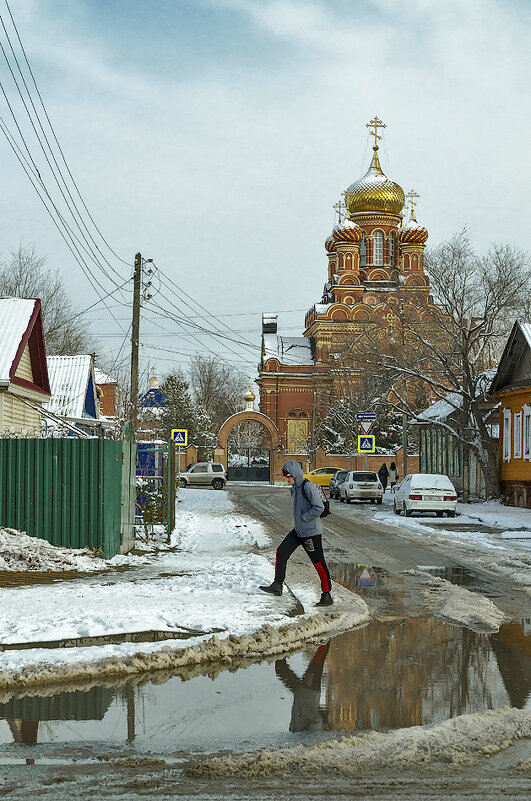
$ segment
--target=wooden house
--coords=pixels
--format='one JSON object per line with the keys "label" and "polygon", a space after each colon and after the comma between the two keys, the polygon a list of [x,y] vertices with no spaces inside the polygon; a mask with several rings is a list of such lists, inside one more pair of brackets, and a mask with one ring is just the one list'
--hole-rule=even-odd
{"label": "wooden house", "polygon": [[0,434],[17,434],[21,436],[28,436],[40,435],[42,424],[42,406],[48,402],[51,396],[48,376],[40,299],[0,298]]}
{"label": "wooden house", "polygon": [[500,483],[502,492],[510,505],[531,508],[531,323],[521,323],[517,321],[514,325],[501,358],[490,390],[499,402],[499,416],[500,426],[499,449]]}

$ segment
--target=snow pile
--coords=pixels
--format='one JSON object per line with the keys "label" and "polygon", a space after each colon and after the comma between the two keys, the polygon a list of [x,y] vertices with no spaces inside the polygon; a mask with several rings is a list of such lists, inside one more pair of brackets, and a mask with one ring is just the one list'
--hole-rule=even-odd
{"label": "snow pile", "polygon": [[103,560],[98,558],[88,549],[71,549],[56,547],[43,539],[28,536],[23,532],[8,528],[0,527],[0,570],[12,572],[68,572],[72,571],[83,572],[94,572],[106,569],[106,564]]}
{"label": "snow pile", "polygon": [[423,595],[429,613],[446,621],[462,625],[479,632],[496,632],[505,620],[504,614],[486,597],[469,591],[442,578],[432,576],[421,571],[410,570],[405,572],[409,575],[418,576],[421,586],[425,587]]}
{"label": "snow pile", "polygon": [[262,776],[299,773],[305,775],[332,774],[352,777],[393,770],[402,771],[435,765],[457,769],[480,764],[483,760],[509,748],[517,740],[531,737],[531,711],[504,707],[497,710],[454,718],[433,726],[400,729],[384,733],[376,732],[364,733],[327,741],[311,747],[301,746],[285,749],[239,754],[230,753],[196,762],[189,768],[188,773],[195,776],[254,778]]}

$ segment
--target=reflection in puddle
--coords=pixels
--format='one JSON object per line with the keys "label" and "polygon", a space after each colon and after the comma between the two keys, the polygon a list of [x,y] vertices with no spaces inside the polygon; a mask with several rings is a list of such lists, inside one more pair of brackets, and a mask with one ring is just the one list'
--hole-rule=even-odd
{"label": "reflection in puddle", "polygon": [[98,748],[121,747],[128,741],[141,749],[157,749],[171,753],[179,749],[208,748],[247,748],[280,745],[300,736],[315,741],[338,731],[390,729],[432,723],[462,714],[478,712],[508,704],[520,708],[531,704],[531,624],[523,622],[503,626],[497,634],[488,636],[434,620],[419,618],[372,623],[285,658],[230,667],[211,665],[207,674],[197,667],[177,672],[139,676],[125,684],[50,691],[47,695],[6,698],[0,706],[0,743],[35,745],[31,755],[49,754],[52,745],[95,744]]}

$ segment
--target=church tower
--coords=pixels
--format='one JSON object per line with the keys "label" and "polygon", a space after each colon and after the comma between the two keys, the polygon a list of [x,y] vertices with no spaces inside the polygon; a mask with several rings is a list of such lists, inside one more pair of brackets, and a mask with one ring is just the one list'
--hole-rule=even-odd
{"label": "church tower", "polygon": [[367,124],[374,139],[372,160],[365,175],[350,185],[343,193],[344,201],[334,205],[339,221],[324,242],[328,262],[327,277],[320,302],[314,304],[306,314],[304,336],[285,338],[277,333],[277,319],[275,314],[263,314],[261,362],[259,366],[260,410],[273,419],[280,430],[286,452],[292,454],[305,453],[312,438],[312,431],[319,417],[325,417],[329,402],[350,396],[355,382],[361,380],[363,368],[356,359],[357,345],[362,339],[380,342],[382,349],[397,338],[392,333],[400,324],[405,313],[411,319],[429,318],[428,308],[436,313],[429,294],[429,281],[424,272],[424,250],[429,232],[417,222],[414,209],[419,195],[411,189],[407,196],[410,209],[405,210],[406,197],[402,188],[384,174],[380,163],[378,142],[385,124],[376,117]]}

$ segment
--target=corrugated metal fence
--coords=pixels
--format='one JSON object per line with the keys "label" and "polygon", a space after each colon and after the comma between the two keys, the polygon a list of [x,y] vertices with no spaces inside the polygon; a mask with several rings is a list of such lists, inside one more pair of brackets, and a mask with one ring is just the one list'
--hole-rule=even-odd
{"label": "corrugated metal fence", "polygon": [[61,439],[0,439],[0,525],[24,531],[29,535],[44,538],[55,546],[98,549],[108,558],[131,549],[134,538],[134,515],[136,447],[132,431],[126,428],[122,440],[65,438]]}

